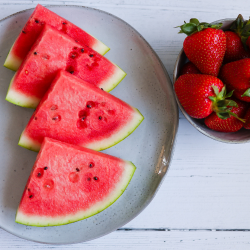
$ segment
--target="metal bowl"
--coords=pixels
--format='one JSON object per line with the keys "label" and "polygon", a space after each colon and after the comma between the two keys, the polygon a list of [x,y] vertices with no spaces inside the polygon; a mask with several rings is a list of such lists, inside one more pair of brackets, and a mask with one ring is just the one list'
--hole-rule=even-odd
{"label": "metal bowl", "polygon": [[[226,133],[214,131],[210,129],[205,125],[204,120],[205,119],[196,119],[189,116],[183,108],[179,101],[177,96],[175,95],[176,100],[181,111],[186,118],[198,131],[207,136],[213,139],[221,142],[230,143],[245,143],[250,141],[250,131],[249,131],[245,129],[244,128],[236,132],[228,133]],[[176,61],[173,74],[173,84],[175,84],[175,82],[179,76],[180,75],[180,71],[183,66],[188,60],[183,50],[184,49],[182,49],[179,54]],[[228,30],[235,19],[222,19],[224,20],[219,20],[212,23],[223,23],[222,30]]]}

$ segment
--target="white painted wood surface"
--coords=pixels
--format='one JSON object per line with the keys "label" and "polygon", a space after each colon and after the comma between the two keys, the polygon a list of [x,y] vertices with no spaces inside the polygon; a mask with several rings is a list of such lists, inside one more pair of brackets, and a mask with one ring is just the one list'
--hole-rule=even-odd
{"label": "white painted wood surface", "polygon": [[[20,239],[0,229],[0,249],[47,249],[51,248],[60,249],[184,249],[235,249],[250,249],[250,163],[249,144],[231,145],[217,142],[203,136],[190,125],[180,113],[180,122],[174,155],[170,169],[160,189],[152,203],[136,218],[119,230],[99,239],[90,242],[73,245],[63,246],[44,245]],[[191,0],[187,1],[183,0],[93,0],[79,1],[75,0],[61,1],[0,0],[0,19],[15,12],[35,6],[38,2],[42,4],[82,5],[97,8],[113,14],[123,19],[139,31],[153,47],[161,58],[171,77],[175,61],[185,36],[177,34],[178,30],[173,28],[194,16],[202,21],[212,21],[225,18],[235,18],[240,12],[247,19],[250,14],[250,8],[248,0],[226,0],[220,1],[216,0],[204,1]]]}

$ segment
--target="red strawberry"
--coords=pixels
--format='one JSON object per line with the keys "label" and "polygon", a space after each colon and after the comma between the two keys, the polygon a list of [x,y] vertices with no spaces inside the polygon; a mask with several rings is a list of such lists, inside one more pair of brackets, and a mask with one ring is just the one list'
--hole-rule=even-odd
{"label": "red strawberry", "polygon": [[186,23],[180,27],[181,29],[180,33],[184,33],[188,35],[185,39],[183,44],[183,48],[186,55],[190,61],[194,63],[197,68],[202,72],[200,73],[216,76],[218,75],[223,59],[226,49],[226,37],[223,31],[218,29],[223,24],[213,25],[206,23],[201,23],[196,19],[190,19],[190,23]]}
{"label": "red strawberry", "polygon": [[247,51],[245,49],[242,42],[240,36],[235,33],[231,31],[225,31],[226,39],[226,52],[224,58],[224,63],[227,63],[242,59],[250,57],[250,53]]}
{"label": "red strawberry", "polygon": [[246,91],[249,87],[250,89],[250,59],[246,58],[248,59],[241,59],[241,60],[229,63],[222,66],[220,73],[220,78],[223,82],[224,84],[229,85],[234,89],[237,90],[244,90]]}
{"label": "red strawberry", "polygon": [[250,97],[249,96],[245,96],[245,94],[244,96],[245,90],[241,91],[243,90],[234,90],[233,95],[234,96],[238,99],[245,102],[250,102]]}
{"label": "red strawberry", "polygon": [[191,62],[187,62],[182,68],[180,74],[180,75],[189,74],[199,74],[201,73],[197,67]]}
{"label": "red strawberry", "polygon": [[242,128],[244,124],[244,120],[240,118],[243,118],[246,112],[248,106],[246,103],[236,100],[234,101],[237,103],[238,107],[233,107],[230,113],[230,117],[226,119],[222,119],[217,116],[215,112],[210,115],[206,118],[205,117],[205,122],[206,126],[213,130],[221,132],[235,132],[241,129]]}
{"label": "red strawberry", "polygon": [[249,107],[244,117],[245,121],[244,126],[243,124],[244,128],[249,129],[250,129],[250,109]]}
{"label": "red strawberry", "polygon": [[232,92],[226,95],[226,92],[222,81],[215,77],[209,75],[195,74],[186,74],[179,77],[175,83],[174,88],[179,101],[185,110],[191,117],[198,118],[204,118],[211,114],[214,110],[219,116],[222,111],[223,117],[229,110],[228,106],[234,106],[236,103],[229,100],[225,100],[225,98],[232,96]]}

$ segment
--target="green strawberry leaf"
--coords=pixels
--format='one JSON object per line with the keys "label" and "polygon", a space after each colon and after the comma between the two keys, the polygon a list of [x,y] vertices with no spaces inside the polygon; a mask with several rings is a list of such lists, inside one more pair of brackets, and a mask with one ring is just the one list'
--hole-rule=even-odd
{"label": "green strawberry leaf", "polygon": [[196,25],[199,25],[200,24],[198,19],[194,18],[191,18],[190,21],[190,23],[192,23]]}
{"label": "green strawberry leaf", "polygon": [[220,95],[219,94],[219,90],[217,86],[212,85],[212,87],[216,96]]}
{"label": "green strawberry leaf", "polygon": [[197,30],[197,26],[193,23],[185,23],[184,25],[180,26],[182,33],[184,33],[188,35],[190,35],[196,31]]}
{"label": "green strawberry leaf", "polygon": [[226,94],[225,98],[228,98],[232,96],[234,91],[233,89],[232,91],[231,91],[227,94]]}
{"label": "green strawberry leaf", "polygon": [[224,120],[229,118],[230,116],[228,112],[224,112],[226,113],[216,113],[218,117]]}
{"label": "green strawberry leaf", "polygon": [[235,113],[231,112],[229,112],[230,115],[236,118],[242,122],[245,123],[245,119],[242,119],[238,117]]}
{"label": "green strawberry leaf", "polygon": [[246,97],[250,97],[250,88],[246,90],[241,97],[248,96]]}

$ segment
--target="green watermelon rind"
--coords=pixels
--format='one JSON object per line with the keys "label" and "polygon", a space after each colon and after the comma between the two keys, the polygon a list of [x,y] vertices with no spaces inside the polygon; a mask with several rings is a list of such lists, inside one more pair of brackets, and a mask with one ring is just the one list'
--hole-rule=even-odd
{"label": "green watermelon rind", "polygon": [[22,62],[22,61],[13,55],[12,54],[11,52],[14,45],[15,44],[13,44],[9,51],[7,56],[6,58],[3,66],[13,71],[17,71],[17,70],[20,66]]}
{"label": "green watermelon rind", "polygon": [[40,101],[38,98],[34,97],[31,98],[17,91],[12,90],[12,84],[15,76],[15,74],[11,80],[7,93],[5,100],[13,104],[23,107],[28,108],[32,108],[32,109],[36,108]]}
{"label": "green watermelon rind", "polygon": [[[26,95],[11,88],[15,75],[14,75],[10,82],[9,86],[5,100],[9,102],[22,107],[35,109],[41,100],[35,97],[30,97]],[[116,67],[116,71],[110,79],[103,81],[105,82],[98,87],[105,89],[104,90],[108,92],[109,92],[115,88],[126,76],[127,74],[120,67],[113,63]]]}
{"label": "green watermelon rind", "polygon": [[[130,126],[131,128],[125,130],[125,132],[120,132],[115,134],[120,136],[116,139],[112,141],[111,138],[106,139],[113,142],[107,144],[106,146],[102,146],[100,147],[96,146],[82,145],[85,147],[89,148],[93,150],[100,151],[107,149],[117,144],[122,141],[135,131],[136,128],[141,124],[144,119],[144,117],[140,112],[138,109],[132,107],[135,112],[134,115],[135,118],[138,117],[137,121],[134,124],[134,126]],[[38,152],[40,149],[41,144],[33,140],[27,136],[25,134],[25,128],[21,135],[19,140],[18,145],[24,148],[28,149],[32,151]],[[98,141],[94,143],[97,145],[99,145],[103,142]],[[128,124],[131,125],[131,123]]]}
{"label": "green watermelon rind", "polygon": [[[94,209],[94,212],[89,212],[86,216],[82,216],[77,214],[73,216],[69,215],[68,214],[69,219],[66,218],[67,216],[54,219],[49,218],[42,216],[42,217],[37,216],[35,220],[40,222],[31,222],[31,216],[27,216],[22,214],[19,210],[17,210],[15,222],[19,224],[24,224],[23,225],[40,227],[55,226],[59,226],[68,224],[83,220],[93,216],[101,212],[110,206],[116,201],[117,201],[122,194],[123,194],[130,182],[133,176],[136,169],[135,165],[132,162],[128,161],[124,161],[126,164],[124,169],[128,172],[127,175],[124,175],[125,178],[124,183],[121,187],[122,188],[116,187],[117,190],[113,191],[113,193],[111,197],[111,201],[105,203],[98,209]],[[45,222],[48,221],[48,219],[49,219],[53,222]]]}

